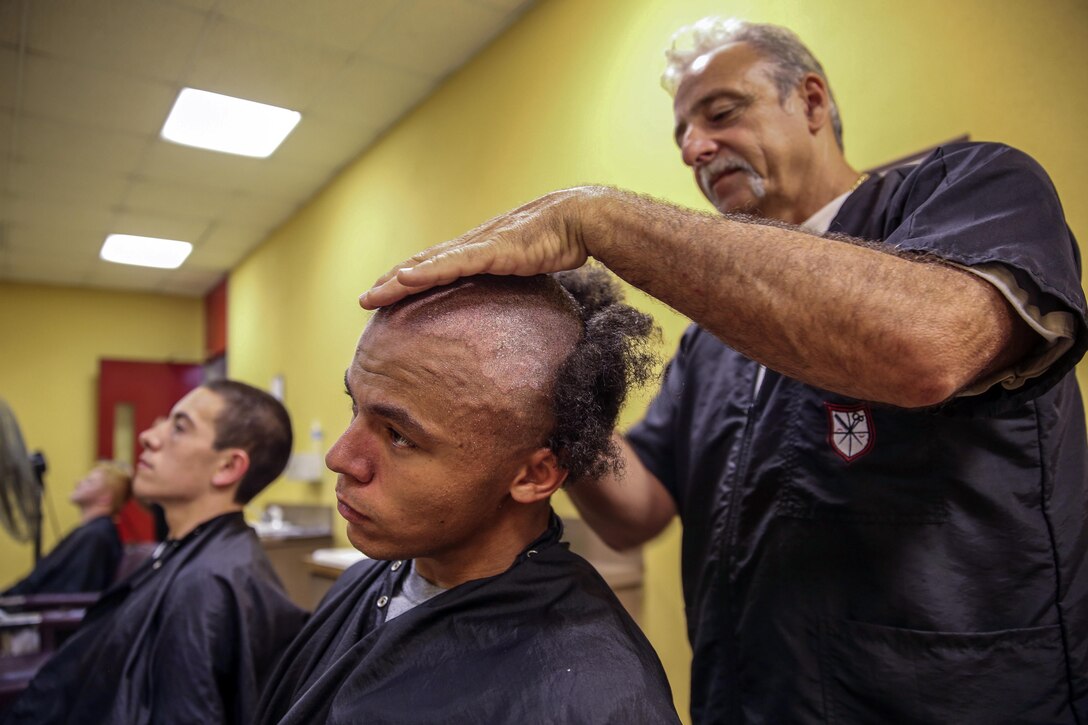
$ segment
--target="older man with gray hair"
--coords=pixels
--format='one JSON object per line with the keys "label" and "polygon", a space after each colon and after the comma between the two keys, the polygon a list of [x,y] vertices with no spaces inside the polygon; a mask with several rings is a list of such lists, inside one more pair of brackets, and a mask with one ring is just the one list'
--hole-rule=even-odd
{"label": "older man with gray hair", "polygon": [[693,656],[692,711],[695,722],[997,723],[1088,723],[1088,449],[1083,408],[1073,369],[1088,345],[1078,249],[1047,174],[1027,155],[1001,144],[956,142],[937,149],[919,162],[872,175],[853,169],[843,155],[841,125],[826,75],[801,40],[785,28],[712,18],[679,32],[663,82],[674,96],[675,140],[705,195],[722,214],[711,216],[606,187],[558,191],[415,256],[379,280],[360,302],[372,308],[470,273],[529,274],[579,266],[589,257],[693,319],[647,416],[622,439],[625,472],[571,492],[585,518],[614,546],[633,546],[656,535],[678,513],[683,523],[683,583]]}

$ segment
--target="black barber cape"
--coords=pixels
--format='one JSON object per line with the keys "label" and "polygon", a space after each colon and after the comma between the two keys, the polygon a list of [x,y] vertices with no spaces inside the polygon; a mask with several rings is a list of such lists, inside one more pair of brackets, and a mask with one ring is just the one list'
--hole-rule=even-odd
{"label": "black barber cape", "polygon": [[81,627],[43,667],[8,714],[5,723],[61,723],[139,725],[146,723],[251,723],[260,689],[282,651],[302,626],[306,614],[288,600],[252,529],[245,524],[241,513],[230,513],[205,522],[178,542],[167,542],[160,554],[108,591],[89,609]]}
{"label": "black barber cape", "polygon": [[122,555],[122,545],[116,528],[110,516],[99,516],[76,528],[57,544],[52,551],[37,564],[31,574],[5,592],[3,596],[55,593],[97,592],[105,590],[112,582]]}
{"label": "black barber cape", "polygon": [[1080,285],[1080,259],[1053,187],[1038,164],[1020,152],[995,144],[952,144],[914,165],[873,176],[846,199],[830,230],[971,266],[998,263],[1012,274],[1041,312],[1068,311],[1075,342],[1044,374],[1012,390],[1001,385],[933,409],[909,410],[849,399],[761,368],[698,327],[690,327],[644,420],[627,435],[632,448],[673,495],[683,523],[682,573],[693,659],[691,700],[694,723],[791,723],[991,725],[1057,723],[1088,725],[1088,454],[1082,398],[1072,371],[1088,345],[1088,312]]}
{"label": "black barber cape", "polygon": [[288,651],[265,692],[258,723],[395,723],[399,725],[445,723],[619,723],[678,723],[665,674],[653,649],[595,569],[560,542],[561,528],[554,516],[551,528],[519,556],[507,572],[452,588],[386,622],[387,603],[410,567],[401,562],[361,561],[343,574]]}

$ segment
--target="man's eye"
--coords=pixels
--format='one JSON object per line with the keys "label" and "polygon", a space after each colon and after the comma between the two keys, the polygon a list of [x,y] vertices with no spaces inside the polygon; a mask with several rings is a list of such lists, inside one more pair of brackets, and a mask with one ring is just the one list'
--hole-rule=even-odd
{"label": "man's eye", "polygon": [[410,448],[414,447],[414,444],[393,428],[387,428],[388,434],[391,442],[394,447],[401,448]]}

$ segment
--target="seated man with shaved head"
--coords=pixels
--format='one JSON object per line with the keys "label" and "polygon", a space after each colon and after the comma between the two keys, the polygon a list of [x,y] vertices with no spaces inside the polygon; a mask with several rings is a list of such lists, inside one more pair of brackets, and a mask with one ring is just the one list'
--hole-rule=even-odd
{"label": "seated man with shaved head", "polygon": [[620,303],[616,287],[602,269],[556,277],[475,277],[377,311],[363,332],[345,378],[352,414],[348,427],[327,455],[326,464],[338,473],[337,500],[351,543],[369,557],[343,574],[286,653],[264,694],[259,722],[402,723],[678,723],[666,677],[650,644],[594,569],[560,542],[562,528],[548,501],[564,482],[587,485],[619,460],[610,433],[630,384],[647,380],[654,364],[645,344],[654,329],[650,318]]}

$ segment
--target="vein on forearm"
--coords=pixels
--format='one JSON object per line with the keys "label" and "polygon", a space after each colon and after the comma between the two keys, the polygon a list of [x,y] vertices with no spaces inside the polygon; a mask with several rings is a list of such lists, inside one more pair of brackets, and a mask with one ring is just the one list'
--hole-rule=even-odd
{"label": "vein on forearm", "polygon": [[[902,257],[859,240],[815,236],[796,228],[740,216],[714,216],[627,194],[607,199],[601,221],[591,239],[590,252],[621,277],[685,314],[737,350],[785,374],[817,386],[857,397],[899,403],[932,397],[933,391],[969,381],[979,371],[966,369],[965,364],[984,367],[1000,353],[1007,336],[1007,310],[984,281],[936,261]],[[897,388],[918,388],[901,400]]]}

